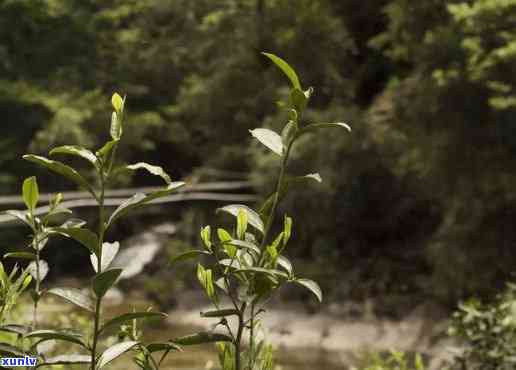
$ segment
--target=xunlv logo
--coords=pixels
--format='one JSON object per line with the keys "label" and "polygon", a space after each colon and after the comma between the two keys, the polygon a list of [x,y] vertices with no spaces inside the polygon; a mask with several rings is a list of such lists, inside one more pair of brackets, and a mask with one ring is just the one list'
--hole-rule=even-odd
{"label": "xunlv logo", "polygon": [[24,357],[2,358],[0,360],[0,366],[19,367],[35,367],[37,363],[37,359],[33,357],[25,356]]}

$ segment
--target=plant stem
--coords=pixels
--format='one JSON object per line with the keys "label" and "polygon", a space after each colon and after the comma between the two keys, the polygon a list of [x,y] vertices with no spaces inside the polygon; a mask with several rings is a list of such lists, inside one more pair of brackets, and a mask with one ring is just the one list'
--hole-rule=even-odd
{"label": "plant stem", "polygon": [[[101,274],[102,258],[102,246],[104,238],[105,230],[105,216],[104,205],[105,185],[105,181],[104,176],[101,171],[100,179],[101,191],[99,199],[98,210],[99,208],[99,240],[97,260],[97,274]],[[95,370],[96,366],[96,355],[99,332],[99,326],[101,317],[101,304],[102,298],[98,297],[96,301],[96,305],[94,315],[95,315],[94,322],[93,341],[91,351],[91,370]]]}
{"label": "plant stem", "polygon": [[242,305],[241,309],[239,310],[238,321],[238,329],[236,339],[234,344],[235,346],[235,370],[241,370],[241,344],[242,336],[244,329],[245,325],[244,320],[244,315],[246,307],[245,301]]}
{"label": "plant stem", "polygon": [[38,324],[38,318],[37,314],[40,295],[40,278],[41,280],[40,271],[40,255],[38,235],[37,231],[35,231],[34,242],[33,240],[36,257],[36,272],[35,293],[35,297],[33,300],[33,318],[32,329],[36,331]]}
{"label": "plant stem", "polygon": [[254,323],[255,313],[255,305],[253,301],[251,304],[250,322],[249,341],[249,353],[250,351],[249,360],[249,369],[252,370],[254,366],[255,355],[254,350],[254,329],[255,321]]}

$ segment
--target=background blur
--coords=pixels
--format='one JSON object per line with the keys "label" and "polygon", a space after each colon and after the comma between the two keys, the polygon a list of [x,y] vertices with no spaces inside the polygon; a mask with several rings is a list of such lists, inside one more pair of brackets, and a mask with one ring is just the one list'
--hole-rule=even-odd
{"label": "background blur", "polygon": [[[285,118],[275,106],[288,82],[259,52],[268,50],[281,56],[297,69],[304,86],[314,86],[315,94],[306,121],[345,121],[353,127],[351,136],[328,131],[296,147],[291,172],[302,174],[319,171],[324,183],[294,190],[281,210],[297,216],[290,256],[302,264],[297,270],[321,283],[329,302],[373,302],[372,309],[378,315],[400,315],[427,300],[452,309],[460,299],[474,295],[490,297],[511,278],[516,264],[516,49],[516,1],[482,0],[69,0],[1,0],[0,5],[0,115],[3,124],[0,139],[0,193],[18,195],[23,178],[37,174],[41,191],[74,190],[65,182],[19,159],[26,152],[46,154],[52,146],[79,143],[96,149],[108,133],[111,92],[127,94],[127,118],[122,156],[125,162],[145,161],[163,166],[175,178],[193,183],[250,180],[253,187],[232,192],[265,195],[272,189],[267,175],[275,171],[273,158],[251,140],[248,130],[259,126],[281,128]],[[192,201],[149,207],[111,234],[112,239],[127,239],[165,221],[178,227],[162,252],[166,258],[198,243],[198,230],[203,223],[216,221],[214,209],[224,202]],[[164,306],[173,307],[179,290],[197,286],[190,280],[192,265],[172,271],[162,257],[140,278],[143,286]],[[84,251],[65,243],[45,249],[49,260],[59,264],[51,272],[52,279],[91,273],[89,265],[73,260]],[[25,243],[25,228],[2,228],[1,250],[5,251]],[[154,185],[128,176],[115,186],[128,187]],[[91,218],[87,208],[77,212]]]}

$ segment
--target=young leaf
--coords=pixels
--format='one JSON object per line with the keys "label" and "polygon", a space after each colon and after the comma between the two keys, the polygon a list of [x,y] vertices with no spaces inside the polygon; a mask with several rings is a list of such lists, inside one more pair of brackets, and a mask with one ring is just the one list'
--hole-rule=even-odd
{"label": "young leaf", "polygon": [[210,253],[205,251],[197,250],[192,250],[183,253],[176,256],[171,259],[171,264],[177,263],[177,262],[186,260],[194,258],[200,255],[210,255]]}
{"label": "young leaf", "polygon": [[130,313],[126,313],[111,319],[103,325],[99,331],[99,333],[105,330],[110,327],[119,326],[125,322],[137,319],[160,318],[166,318],[167,316],[166,314],[158,312],[134,312]]}
{"label": "young leaf", "polygon": [[102,159],[103,162],[105,163],[114,146],[119,143],[119,139],[115,139],[117,140],[112,140],[107,142],[97,151],[96,152],[96,156]]}
{"label": "young leaf", "polygon": [[115,92],[112,96],[111,103],[112,101],[112,105],[115,110],[115,111],[119,113],[123,111],[124,107],[125,99],[122,98],[119,94]]}
{"label": "young leaf", "polygon": [[[120,246],[119,242],[110,243],[106,242],[102,244],[101,272],[105,271],[109,266],[112,262],[116,256],[119,250]],[[98,259],[96,254],[90,254],[90,258],[92,265],[93,269],[98,273],[97,268],[98,270]]]}
{"label": "young leaf", "polygon": [[292,67],[285,61],[279,57],[273,54],[269,53],[262,52],[262,54],[269,58],[278,68],[282,70],[284,74],[288,77],[291,82],[291,83],[294,88],[301,89],[301,85],[298,77],[296,73]]}
{"label": "young leaf", "polygon": [[286,215],[285,214],[284,221],[283,240],[283,246],[285,246],[288,242],[290,240],[292,228],[292,218],[291,218]]}
{"label": "young leaf", "polygon": [[78,228],[74,227],[75,228],[67,228],[59,227],[57,228],[52,228],[51,231],[57,233],[66,237],[69,237],[75,240],[87,248],[91,253],[96,254],[99,245],[98,236],[90,230]]}
{"label": "young leaf", "polygon": [[260,255],[261,251],[259,247],[255,244],[250,242],[244,241],[242,240],[232,239],[228,241],[223,244],[230,244],[234,246],[242,248],[253,251],[254,252],[259,255]]}
{"label": "young leaf", "polygon": [[257,267],[248,267],[250,268],[245,268],[239,269],[234,272],[239,273],[239,272],[248,273],[258,273],[268,275],[277,278],[279,277],[287,279],[288,275],[282,271],[274,269],[269,269]]}
{"label": "young leaf", "polygon": [[143,169],[149,172],[150,174],[161,177],[165,182],[168,185],[172,183],[170,176],[164,171],[162,167],[158,166],[151,165],[143,162],[140,162],[135,164],[129,165],[126,166],[127,169],[134,171],[141,169]]}
{"label": "young leaf", "polygon": [[[49,270],[49,267],[47,262],[43,260],[39,260],[39,281],[43,281],[47,275]],[[38,279],[37,274],[36,261],[32,261],[27,267],[27,271],[31,274],[34,279]]]}
{"label": "young leaf", "polygon": [[70,167],[60,162],[56,161],[50,160],[44,157],[33,155],[24,155],[23,158],[29,161],[40,165],[70,180],[74,182],[84,189],[92,194],[96,199],[96,194],[91,186],[77,171]]}
{"label": "young leaf", "polygon": [[173,338],[170,342],[180,345],[186,346],[191,345],[197,345],[209,343],[224,342],[232,342],[232,338],[224,334],[205,332],[201,332],[199,333],[174,339]]}
{"label": "young leaf", "polygon": [[115,220],[124,215],[128,212],[150,202],[155,199],[169,195],[171,193],[185,184],[184,182],[173,182],[164,189],[156,191],[149,194],[139,193],[128,199],[115,210],[110,217],[106,226],[106,228],[112,225]]}
{"label": "young leaf", "polygon": [[36,259],[36,255],[34,253],[28,252],[12,252],[4,255],[4,258],[12,258],[27,259],[32,260]]}
{"label": "young leaf", "polygon": [[244,239],[245,233],[247,229],[248,222],[248,218],[247,214],[248,213],[241,209],[238,211],[237,218],[237,235],[239,239]]}
{"label": "young leaf", "polygon": [[135,346],[140,343],[136,341],[128,341],[124,342],[118,343],[110,347],[104,351],[99,359],[98,364],[98,369],[102,368],[107,364],[120,356]]}
{"label": "young leaf", "polygon": [[[296,121],[290,119],[283,129],[281,134],[282,142],[286,144],[290,143],[290,142],[295,136],[297,132],[298,128]],[[295,112],[297,111],[293,110],[291,111]]]}
{"label": "young leaf", "polygon": [[296,88],[295,88],[291,90],[290,97],[290,103],[293,108],[298,112],[303,112],[306,107],[308,103],[308,94],[307,94],[300,89]]}
{"label": "young leaf", "polygon": [[53,288],[48,291],[48,293],[58,296],[90,312],[94,312],[95,308],[93,299],[89,294],[85,292],[75,288]]}
{"label": "young leaf", "polygon": [[121,136],[122,136],[123,130],[121,118],[120,114],[116,112],[112,112],[111,120],[110,133],[112,139],[115,140],[120,140]]}
{"label": "young leaf", "polygon": [[245,211],[247,214],[249,224],[250,224],[263,234],[264,230],[264,226],[263,222],[260,217],[255,211],[248,207],[244,205],[238,204],[231,205],[225,206],[216,210],[217,212],[222,211],[230,214],[234,216],[234,217],[238,217],[238,212],[241,210]]}
{"label": "young leaf", "polygon": [[39,199],[39,191],[37,182],[36,177],[32,176],[24,180],[22,188],[23,199],[26,206],[30,211],[32,213],[36,207]]}
{"label": "young leaf", "polygon": [[75,156],[82,158],[88,161],[95,166],[99,165],[98,164],[98,160],[96,156],[89,150],[80,146],[72,145],[65,145],[53,149],[48,153],[51,155],[59,154],[63,154]]}
{"label": "young leaf", "polygon": [[37,364],[36,368],[45,366],[66,365],[70,365],[87,364],[91,363],[91,356],[87,355],[73,354],[66,355],[59,355],[54,357],[48,358]]}
{"label": "young leaf", "polygon": [[294,280],[294,283],[298,284],[304,287],[309,290],[309,291],[315,295],[319,302],[322,302],[322,291],[318,284],[314,281],[309,279],[298,279]]}
{"label": "young leaf", "polygon": [[118,268],[113,268],[100,273],[95,276],[92,281],[92,288],[97,298],[102,298],[113,285],[115,284],[123,270]]}
{"label": "young leaf", "polygon": [[38,330],[29,333],[25,335],[25,338],[38,338],[40,342],[51,340],[59,340],[77,344],[85,348],[87,347],[83,341],[81,336],[77,334],[73,334],[68,332],[62,332],[54,330]]}
{"label": "young leaf", "polygon": [[254,137],[264,145],[278,155],[282,156],[284,151],[284,147],[281,136],[275,132],[271,130],[262,128],[258,128],[256,129],[250,130],[251,135]]}
{"label": "young leaf", "polygon": [[201,229],[201,234],[200,232],[201,238],[206,248],[211,251],[212,244],[211,241],[211,227],[208,225]]}
{"label": "young leaf", "polygon": [[221,243],[227,242],[232,240],[232,238],[230,234],[226,230],[222,228],[218,228],[217,230],[217,234],[219,239]]}

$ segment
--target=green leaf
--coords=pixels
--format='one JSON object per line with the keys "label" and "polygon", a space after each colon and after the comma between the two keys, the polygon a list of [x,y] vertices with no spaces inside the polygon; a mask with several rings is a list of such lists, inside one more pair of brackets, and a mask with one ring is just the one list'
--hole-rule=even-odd
{"label": "green leaf", "polygon": [[315,132],[318,130],[322,129],[335,128],[341,128],[345,129],[350,132],[351,132],[351,127],[345,123],[322,123],[318,124],[311,124],[304,127],[299,130],[296,136],[296,138],[297,138],[305,134]]}
{"label": "green leaf", "polygon": [[119,143],[119,142],[118,138],[117,140],[112,140],[107,142],[97,151],[96,152],[96,156],[102,159],[105,165],[105,163],[114,146]]}
{"label": "green leaf", "polygon": [[121,118],[120,114],[116,112],[112,112],[111,120],[110,133],[112,139],[115,140],[120,140],[121,136],[122,136],[123,130]]}
{"label": "green leaf", "polygon": [[107,227],[111,226],[115,220],[133,210],[158,198],[163,197],[168,195],[177,189],[185,185],[185,182],[173,182],[164,189],[156,191],[149,194],[139,193],[128,199],[115,210],[112,214],[107,223]]}
{"label": "green leaf", "polygon": [[200,232],[201,238],[206,248],[211,251],[212,244],[211,241],[211,227],[208,225],[201,229],[201,234]]}
{"label": "green leaf", "polygon": [[26,206],[32,213],[37,205],[39,198],[39,191],[37,182],[36,177],[32,176],[24,180],[22,188],[23,199]]}
{"label": "green leaf", "polygon": [[303,177],[307,179],[311,179],[316,181],[320,183],[322,183],[322,179],[319,173],[312,173],[304,176]]}
{"label": "green leaf", "polygon": [[23,357],[25,354],[22,349],[16,347],[6,343],[0,343],[0,355],[6,356]]}
{"label": "green leaf", "polygon": [[[120,246],[119,242],[110,243],[106,242],[102,244],[101,272],[105,271],[109,266],[112,262],[116,256],[119,250]],[[90,254],[90,260],[93,268],[96,273],[98,269],[98,259],[96,254]]]}
{"label": "green leaf", "polygon": [[237,217],[237,235],[239,239],[243,239],[245,235],[246,229],[247,231],[248,221],[248,217],[247,212],[243,211],[245,210],[240,209],[238,212]]}
{"label": "green leaf", "polygon": [[65,145],[53,149],[48,153],[51,155],[59,154],[63,154],[75,156],[82,158],[88,161],[95,166],[99,165],[98,164],[98,160],[95,154],[94,154],[89,150],[80,146],[72,145]]}
{"label": "green leaf", "polygon": [[96,254],[98,248],[99,242],[97,234],[96,234],[91,231],[87,229],[83,229],[74,227],[72,228],[67,228],[59,227],[57,228],[52,228],[51,231],[67,237],[69,237],[75,240],[87,248],[91,253]]}
{"label": "green leaf", "polygon": [[322,302],[322,291],[318,284],[314,281],[309,279],[297,279],[293,282],[304,287],[309,290],[309,291],[315,295],[319,302]]}
{"label": "green leaf", "polygon": [[201,332],[196,334],[185,336],[171,340],[175,344],[186,346],[191,345],[197,345],[210,343],[221,342],[232,342],[231,337],[223,334],[205,332]]}
{"label": "green leaf", "polygon": [[40,165],[74,182],[84,189],[92,194],[96,198],[96,194],[91,186],[77,171],[70,167],[60,162],[56,161],[50,160],[44,157],[33,155],[24,155],[23,158],[29,161]]}
{"label": "green leaf", "polygon": [[244,205],[238,204],[233,204],[217,209],[217,212],[222,211],[230,214],[234,216],[234,217],[238,217],[238,213],[241,209],[246,212],[248,217],[248,222],[255,228],[263,234],[264,230],[264,226],[263,222],[260,217],[255,211],[248,207]]}
{"label": "green leaf", "polygon": [[95,308],[95,305],[92,297],[87,293],[75,288],[54,288],[49,290],[48,289],[48,293],[58,296],[90,312],[94,312]]}
{"label": "green leaf", "polygon": [[273,54],[269,53],[262,52],[262,54],[269,58],[278,68],[282,70],[284,74],[288,77],[291,82],[291,83],[294,88],[301,89],[301,85],[298,77],[296,73],[292,67],[285,61],[279,57]]}
{"label": "green leaf", "polygon": [[[285,126],[282,131],[281,135],[282,141],[284,144],[288,144],[295,136],[298,130],[298,126],[296,122],[292,120],[290,120]],[[291,110],[294,111],[295,113],[295,110]]]}
{"label": "green leaf", "polygon": [[280,255],[277,259],[277,265],[281,267],[287,271],[289,276],[292,276],[293,270],[293,266],[291,262],[285,257]]}
{"label": "green leaf", "polygon": [[127,169],[134,171],[141,169],[143,169],[149,172],[150,174],[161,177],[165,182],[168,185],[172,183],[170,176],[164,171],[162,167],[158,166],[151,165],[143,162],[140,162],[135,164],[129,165],[126,166]]}
{"label": "green leaf", "polygon": [[42,362],[37,364],[36,368],[44,366],[66,365],[87,364],[91,363],[91,356],[87,355],[75,354],[69,354],[67,355],[60,355],[46,359]]}
{"label": "green leaf", "polygon": [[194,258],[201,255],[211,255],[210,253],[205,251],[199,250],[191,250],[186,252],[185,252],[176,256],[171,259],[171,263],[175,263],[186,260]]}
{"label": "green leaf", "polygon": [[147,350],[151,353],[162,351],[182,351],[181,347],[174,343],[168,343],[157,342],[153,343],[150,343],[146,346]]}
{"label": "green leaf", "polygon": [[103,297],[110,288],[115,284],[123,270],[118,268],[113,268],[100,273],[95,276],[92,281],[92,288],[95,294],[99,299]]}
{"label": "green leaf", "polygon": [[4,213],[13,217],[21,221],[27,225],[31,227],[32,227],[32,225],[28,216],[28,213],[24,211],[14,210],[5,210]]}
{"label": "green leaf", "polygon": [[77,344],[85,348],[87,348],[86,344],[83,341],[81,335],[75,334],[53,330],[38,330],[29,333],[25,335],[25,338],[39,338],[41,342],[51,340],[59,340]]}
{"label": "green leaf", "polygon": [[201,312],[201,317],[209,318],[218,317],[224,317],[234,315],[239,315],[239,312],[235,309],[222,309],[218,310],[214,310],[205,312]]}
{"label": "green leaf", "polygon": [[290,239],[292,231],[292,222],[293,224],[292,218],[291,218],[286,215],[285,214],[284,221],[284,225],[283,236],[284,234],[283,241],[283,245],[285,246],[288,242]]}
{"label": "green leaf", "polygon": [[28,252],[12,252],[4,255],[4,258],[12,258],[27,259],[32,260],[36,259],[36,255],[34,253]]}
{"label": "green leaf", "polygon": [[271,130],[262,128],[258,128],[256,129],[250,130],[251,135],[254,137],[264,145],[275,153],[281,156],[283,155],[284,147],[281,136],[275,132]]}
{"label": "green leaf", "polygon": [[128,321],[138,319],[161,318],[166,318],[167,316],[166,314],[158,312],[134,312],[130,313],[126,313],[111,319],[107,322],[100,328],[99,333],[105,330],[110,327],[118,326]]}
{"label": "green leaf", "polygon": [[291,90],[290,97],[290,103],[292,107],[294,107],[295,110],[299,112],[303,112],[307,105],[308,104],[308,100],[309,94],[308,94],[304,92],[300,89],[295,88]]}
{"label": "green leaf", "polygon": [[140,343],[136,341],[127,341],[125,342],[118,343],[110,347],[103,352],[99,359],[98,364],[98,369],[102,368],[107,364],[120,356],[135,346]]}
{"label": "green leaf", "polygon": [[112,96],[111,101],[112,105],[116,112],[122,112],[124,108],[125,100],[119,94],[115,92]]}
{"label": "green leaf", "polygon": [[217,234],[220,241],[222,243],[229,241],[233,240],[232,239],[231,234],[230,236],[229,232],[222,228],[218,228],[217,230]]}
{"label": "green leaf", "polygon": [[259,273],[271,276],[276,278],[277,277],[288,279],[288,275],[282,271],[274,269],[269,269],[257,267],[247,267],[249,268],[244,268],[236,270],[235,273],[246,273],[250,272],[255,273]]}
{"label": "green leaf", "polygon": [[[49,271],[49,267],[47,262],[43,260],[39,260],[39,281],[43,281],[47,275]],[[37,274],[36,261],[32,261],[27,267],[27,270],[31,275],[34,279],[38,279]]]}
{"label": "green leaf", "polygon": [[238,247],[250,250],[254,252],[259,255],[261,254],[261,250],[260,249],[256,244],[249,242],[235,239],[231,239],[231,240],[224,242],[224,244],[229,244]]}

